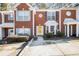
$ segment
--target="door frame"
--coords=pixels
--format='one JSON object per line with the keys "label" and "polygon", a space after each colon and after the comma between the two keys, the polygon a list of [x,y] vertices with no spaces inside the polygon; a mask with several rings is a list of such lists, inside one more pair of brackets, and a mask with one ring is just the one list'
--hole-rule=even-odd
{"label": "door frame", "polygon": [[[44,35],[44,26],[36,26],[36,35]],[[38,31],[39,27],[42,27],[41,30],[43,32],[39,33],[38,34],[39,29]]]}

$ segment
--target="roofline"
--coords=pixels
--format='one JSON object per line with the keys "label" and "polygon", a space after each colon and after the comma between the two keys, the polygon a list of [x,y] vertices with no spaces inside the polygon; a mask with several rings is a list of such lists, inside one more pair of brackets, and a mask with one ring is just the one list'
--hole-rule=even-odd
{"label": "roofline", "polygon": [[13,12],[15,11],[0,11],[0,13],[9,14],[7,13]]}
{"label": "roofline", "polygon": [[58,10],[54,9],[56,10],[44,9],[40,9],[38,10],[34,10],[37,11],[60,11],[57,9]]}
{"label": "roofline", "polygon": [[[33,8],[29,3],[25,3],[31,8],[29,9],[33,10]],[[14,10],[15,10],[17,6],[21,4],[22,3],[19,3],[14,6]]]}
{"label": "roofline", "polygon": [[60,10],[76,10],[77,8],[76,7],[72,7],[68,8],[69,7],[62,7],[64,8],[60,8]]}
{"label": "roofline", "polygon": [[53,9],[39,9],[34,11],[55,11],[66,10],[77,10],[77,8],[73,8],[75,7],[71,8],[63,7],[65,8]]}

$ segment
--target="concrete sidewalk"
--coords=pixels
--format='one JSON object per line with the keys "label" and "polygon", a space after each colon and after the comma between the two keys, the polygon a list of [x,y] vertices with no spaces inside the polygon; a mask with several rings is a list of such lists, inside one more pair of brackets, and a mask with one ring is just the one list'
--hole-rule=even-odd
{"label": "concrete sidewalk", "polygon": [[[22,51],[24,52],[19,55],[22,56],[68,56],[75,55],[73,56],[78,55],[79,55],[79,44],[78,46],[79,42],[79,39],[78,41],[74,40],[67,41],[59,40],[43,40],[42,36],[41,38],[40,36],[37,40],[37,41],[30,42],[32,43],[28,46],[30,47],[24,47],[26,48]],[[77,44],[76,45],[76,43],[77,43]]]}

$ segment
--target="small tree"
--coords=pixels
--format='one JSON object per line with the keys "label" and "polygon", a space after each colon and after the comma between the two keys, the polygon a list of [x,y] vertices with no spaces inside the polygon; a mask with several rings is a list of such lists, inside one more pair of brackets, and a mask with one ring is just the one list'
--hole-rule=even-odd
{"label": "small tree", "polygon": [[7,10],[7,3],[0,3],[0,11],[3,11]]}

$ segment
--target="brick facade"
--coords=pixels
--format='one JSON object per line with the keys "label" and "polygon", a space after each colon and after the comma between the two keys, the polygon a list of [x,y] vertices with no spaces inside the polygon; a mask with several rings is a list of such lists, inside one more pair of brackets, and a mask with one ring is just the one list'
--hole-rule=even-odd
{"label": "brick facade", "polygon": [[[61,31],[64,32],[64,19],[67,18],[71,18],[76,19],[76,10],[61,10]],[[71,12],[71,15],[69,16],[66,15],[66,12],[69,11]]]}
{"label": "brick facade", "polygon": [[[22,3],[18,5],[17,5],[16,9],[14,11],[14,20],[9,20],[8,18],[8,14],[4,14],[4,21],[5,23],[9,23],[14,22],[14,26],[13,28],[15,31],[15,35],[16,33],[16,28],[24,28],[22,27],[26,28],[30,28],[31,30],[31,35],[33,35],[33,10],[30,10],[30,5],[29,7],[26,3]],[[76,19],[76,10],[67,10],[63,9],[58,11],[56,11],[56,15],[54,16],[56,16],[56,20],[54,20],[58,23],[57,30],[59,30],[59,24],[60,26],[59,19],[60,17],[61,19],[61,32],[65,32],[64,29],[64,19],[67,18],[71,18]],[[36,10],[34,16],[34,33],[36,36],[36,26],[39,26],[40,25],[44,27],[43,31],[44,29],[44,34],[45,32],[45,26],[44,25],[47,20],[48,22],[47,17],[47,10],[45,11]],[[30,21],[16,21],[16,16],[17,18],[16,13],[18,10],[22,10],[23,12],[23,10],[30,11],[31,15],[30,16]],[[7,37],[8,33],[8,29],[11,29],[7,27],[5,29],[5,34]],[[76,30],[76,25],[73,25],[73,31],[75,34]],[[71,13],[71,16],[67,16],[66,13],[68,11],[72,12]],[[0,12],[0,23],[2,23],[2,16]],[[60,16],[60,11],[61,11],[61,17]],[[27,20],[27,19],[26,18],[26,20]]]}

